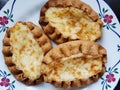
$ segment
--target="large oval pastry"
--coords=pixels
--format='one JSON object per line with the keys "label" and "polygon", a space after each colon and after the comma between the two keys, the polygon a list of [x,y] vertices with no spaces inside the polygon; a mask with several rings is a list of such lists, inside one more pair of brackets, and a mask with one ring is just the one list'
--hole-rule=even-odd
{"label": "large oval pastry", "polygon": [[103,24],[98,15],[90,6],[80,0],[49,0],[42,8],[40,12],[40,18],[39,22],[42,27],[44,31],[49,37],[50,38],[57,43],[61,43],[73,40],[82,40],[95,41],[101,38],[102,34],[102,24]]}
{"label": "large oval pastry", "polygon": [[45,54],[52,48],[52,46],[48,38],[39,27],[30,22],[18,22],[12,27],[7,29],[3,42],[3,50],[4,58],[5,62],[9,69],[15,77],[18,80],[28,85],[34,85],[40,83],[43,79],[41,73],[41,64]]}
{"label": "large oval pastry", "polygon": [[106,69],[105,66],[106,61],[107,63],[107,54],[106,50],[102,46],[97,43],[89,41],[82,41],[78,40],[76,41],[72,41],[61,44],[60,44],[49,51],[45,56],[43,61],[42,68],[41,70],[44,77],[44,81],[52,84],[56,86],[57,87],[66,88],[79,87],[83,87],[92,83],[96,81],[102,76]]}

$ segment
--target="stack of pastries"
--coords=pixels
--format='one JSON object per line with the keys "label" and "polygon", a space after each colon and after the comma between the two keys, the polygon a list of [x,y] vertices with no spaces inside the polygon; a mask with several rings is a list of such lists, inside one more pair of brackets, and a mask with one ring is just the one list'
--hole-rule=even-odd
{"label": "stack of pastries", "polygon": [[[107,52],[105,48],[96,42],[102,37],[102,26],[103,24],[98,15],[90,6],[83,2],[79,0],[50,0],[46,2],[46,4],[41,8],[40,12],[40,16],[39,23],[42,28],[41,28],[37,26],[31,22],[21,22],[23,21],[18,22],[12,27],[7,29],[5,36],[3,40],[3,53],[5,62],[8,68],[18,81],[20,81],[27,85],[35,85],[44,82],[50,83],[57,87],[64,88],[72,88],[83,87],[88,85],[96,81],[104,74],[105,70],[106,70],[105,65],[107,61]],[[55,45],[57,46],[52,47],[52,41],[57,44]]]}

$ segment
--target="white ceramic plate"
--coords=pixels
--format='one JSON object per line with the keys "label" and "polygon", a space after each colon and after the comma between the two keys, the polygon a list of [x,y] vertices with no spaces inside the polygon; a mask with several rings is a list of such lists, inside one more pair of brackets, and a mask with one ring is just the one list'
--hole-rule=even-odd
{"label": "white ceramic plate", "polygon": [[[2,41],[7,27],[11,27],[12,26],[18,21],[31,21],[37,25],[40,26],[38,23],[39,17],[40,8],[44,5],[47,0],[9,0],[9,1],[5,6],[0,12],[0,90],[61,90],[49,84],[45,83],[35,86],[27,86],[16,80],[10,72],[4,62],[2,51]],[[107,69],[106,73],[95,83],[88,86],[84,88],[74,89],[77,90],[113,90],[117,84],[120,77],[120,25],[114,13],[113,12],[106,3],[102,0],[82,0],[91,6],[100,16],[104,23],[103,32],[103,36],[99,43],[107,49],[108,59],[108,61],[106,65]]]}

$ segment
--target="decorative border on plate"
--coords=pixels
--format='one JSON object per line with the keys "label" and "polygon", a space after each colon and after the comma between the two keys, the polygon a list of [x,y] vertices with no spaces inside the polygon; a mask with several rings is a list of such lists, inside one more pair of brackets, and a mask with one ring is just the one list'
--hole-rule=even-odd
{"label": "decorative border on plate", "polygon": [[109,90],[107,89],[111,88],[110,82],[111,83],[112,83],[116,81],[115,74],[116,74],[120,73],[118,72],[118,68],[116,67],[119,63],[120,65],[120,59],[113,67],[109,67],[107,71],[106,69],[106,72],[107,74],[105,78],[102,77],[101,79],[102,79],[101,83],[102,87],[102,90]]}
{"label": "decorative border on plate", "polygon": [[14,86],[15,80],[14,81],[10,81],[10,79],[8,77],[12,74],[8,73],[10,74],[5,73],[7,72],[5,71],[0,70],[0,87],[4,87],[8,89],[5,90],[14,90],[15,88],[15,84]]}
{"label": "decorative border on plate", "polygon": [[[100,2],[99,4],[99,0],[96,0],[99,8],[100,13],[99,14],[100,18],[102,19],[104,23],[103,28],[106,28],[107,30],[111,30],[114,34],[118,36],[118,38],[120,38],[120,34],[117,33],[116,30],[114,30],[116,27],[116,23],[112,21],[114,17],[110,14],[108,14],[108,12],[109,10],[105,8],[101,7]],[[102,90],[109,90],[107,89],[111,88],[110,82],[111,83],[112,83],[116,81],[115,74],[116,74],[120,73],[118,71],[117,65],[120,64],[120,60],[118,60],[118,61],[113,67],[109,67],[107,71],[106,72],[107,74],[105,78],[102,77],[101,80]],[[13,2],[11,8],[4,11],[2,12],[6,15],[3,16],[0,16],[0,33],[5,31],[8,27],[8,23],[10,22],[14,22],[13,17],[13,11],[14,5],[16,1],[17,0],[13,0]],[[0,87],[4,87],[8,89],[6,90],[13,90],[15,89],[14,82],[15,84],[15,79],[14,81],[10,81],[10,79],[8,77],[12,74],[7,74],[6,71],[4,71],[0,70],[0,81],[1,79],[0,83]],[[120,46],[119,44],[117,45],[118,49],[117,51],[119,52],[120,50]]]}
{"label": "decorative border on plate", "polygon": [[0,33],[5,31],[8,27],[7,24],[10,22],[14,22],[13,18],[13,14],[12,14],[15,2],[17,1],[15,0],[14,0],[10,9],[5,10],[2,12],[6,15],[2,16],[0,16]]}
{"label": "decorative border on plate", "polygon": [[[115,30],[116,28],[116,23],[112,21],[114,17],[112,16],[114,15],[108,14],[108,12],[109,10],[103,7],[101,7],[101,5],[99,1],[100,0],[96,0],[99,8],[99,13],[100,11],[99,15],[101,19],[102,19],[104,23],[103,28],[108,29],[106,30],[111,30],[120,40],[120,34]],[[120,60],[118,60],[118,61],[113,67],[109,67],[108,70],[106,70],[107,75],[106,76],[104,79],[103,77],[101,78],[102,82],[101,80],[102,90],[109,90],[107,89],[112,88],[110,84],[110,83],[114,83],[116,81],[115,74],[116,74],[120,73],[118,71],[117,65],[120,64]],[[117,52],[119,52],[120,50],[120,45],[117,45],[118,49]]]}
{"label": "decorative border on plate", "polygon": [[[99,0],[96,0],[99,8],[100,13],[99,14],[100,18],[102,19],[104,23],[103,28],[106,28],[107,30],[111,30],[114,34],[118,36],[119,40],[120,38],[120,34],[115,30],[116,28],[116,24],[118,23],[113,22],[112,19],[114,18],[113,15],[109,14],[108,13],[109,10],[104,8],[103,6],[102,8],[99,2]],[[117,45],[118,49],[117,51],[119,52],[120,50],[120,45]]]}
{"label": "decorative border on plate", "polygon": [[[13,18],[13,14],[12,14],[15,2],[17,1],[15,0],[13,0],[13,2],[11,8],[3,11],[3,12],[5,15],[4,16],[0,16],[0,33],[5,31],[8,27],[9,22],[14,22]],[[2,87],[6,89],[7,90],[14,90],[15,89],[15,85],[13,84],[15,84],[15,80],[11,81],[9,77],[10,76],[11,76],[10,72],[9,74],[5,71],[0,70],[0,87]]]}

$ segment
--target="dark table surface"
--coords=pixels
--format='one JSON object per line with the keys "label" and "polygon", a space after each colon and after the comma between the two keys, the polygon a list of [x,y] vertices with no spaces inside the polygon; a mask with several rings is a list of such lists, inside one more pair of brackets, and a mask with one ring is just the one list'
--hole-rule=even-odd
{"label": "dark table surface", "polygon": [[[111,8],[113,10],[117,17],[120,23],[120,0],[104,0]],[[120,90],[120,89],[119,88],[119,90]]]}
{"label": "dark table surface", "polygon": [[[104,0],[111,8],[113,10],[117,17],[120,23],[120,0]],[[0,0],[0,11],[1,9],[5,4],[8,0]],[[117,86],[116,86],[114,90],[120,90],[120,79],[119,82]]]}

